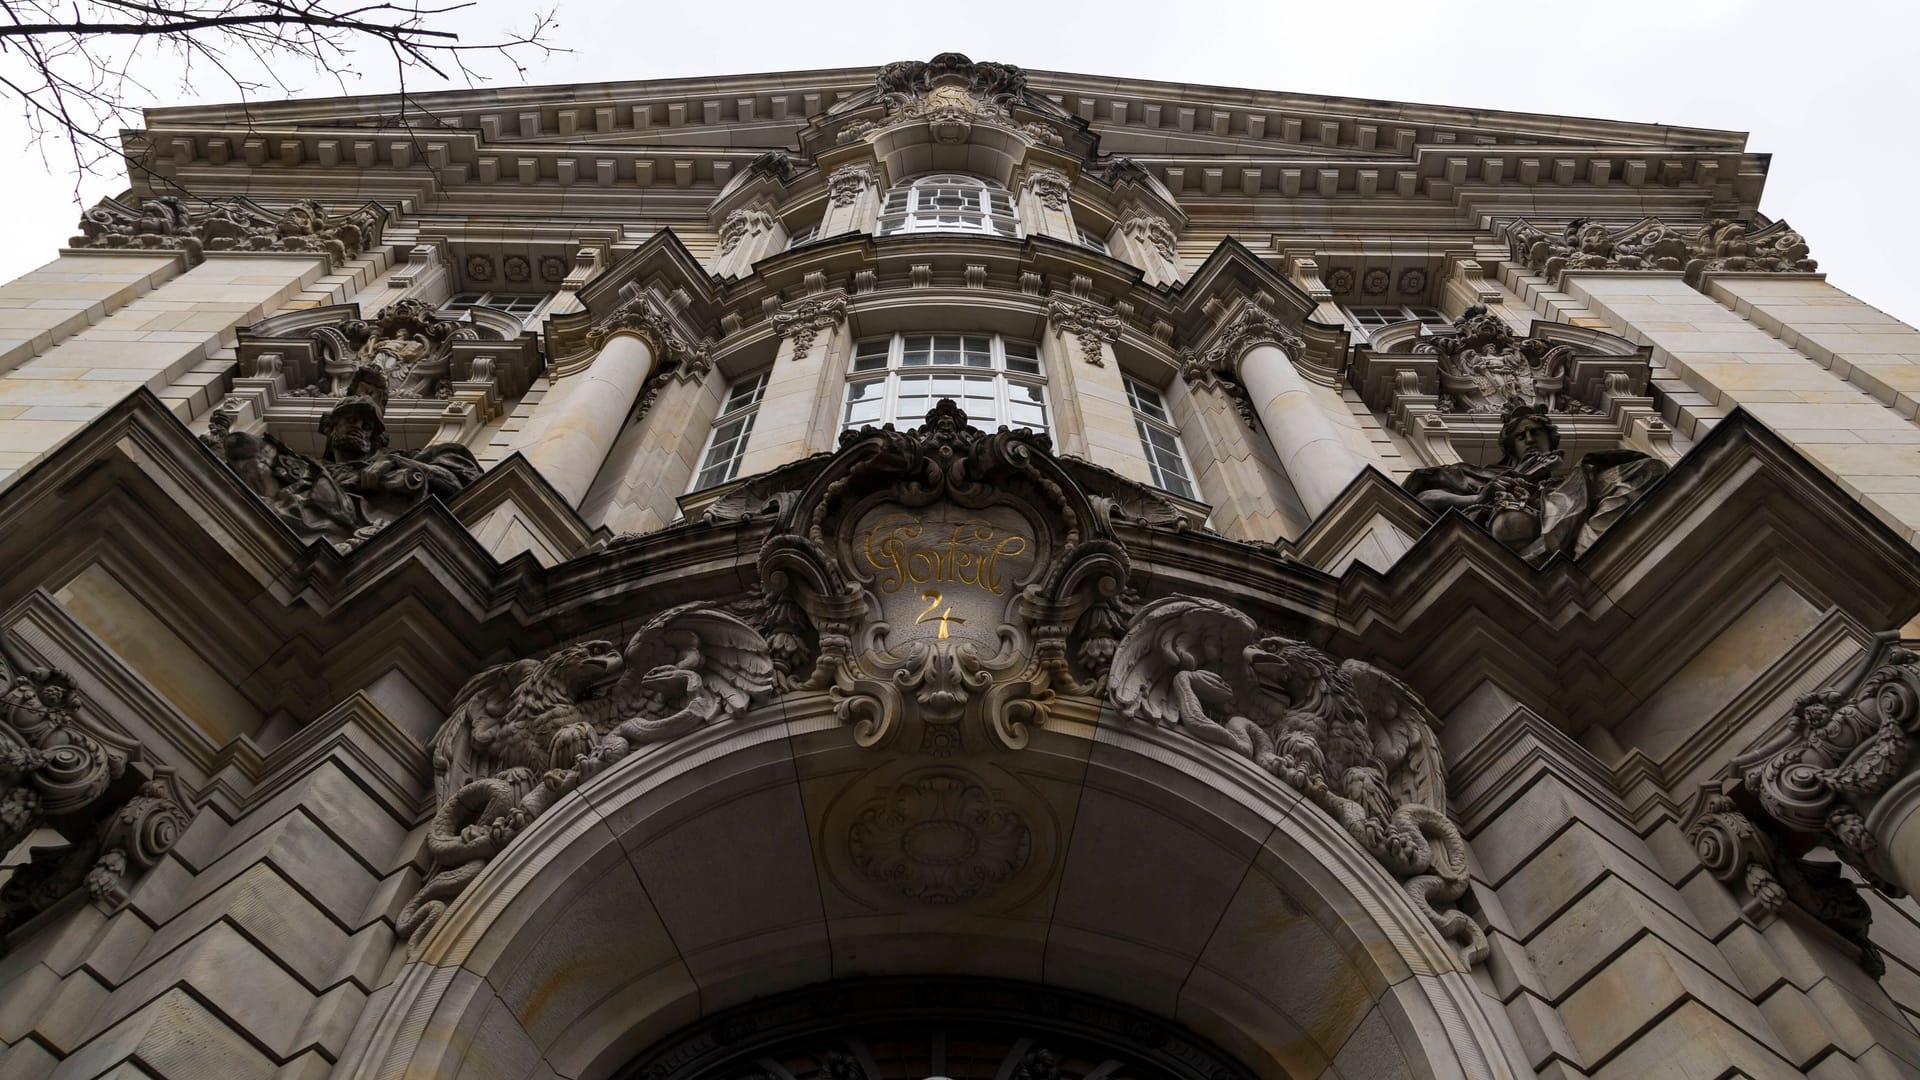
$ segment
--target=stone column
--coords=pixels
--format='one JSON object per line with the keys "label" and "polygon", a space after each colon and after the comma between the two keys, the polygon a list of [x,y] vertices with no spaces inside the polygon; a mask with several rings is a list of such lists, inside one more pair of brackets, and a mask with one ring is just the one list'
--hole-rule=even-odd
{"label": "stone column", "polygon": [[871,233],[877,224],[880,202],[876,168],[871,163],[846,164],[828,175],[829,200],[817,236],[825,238],[851,232]]}
{"label": "stone column", "polygon": [[1287,352],[1271,337],[1257,337],[1245,343],[1234,368],[1290,481],[1311,517],[1317,518],[1370,462],[1351,448],[1332,419],[1315,398],[1311,384],[1298,372]]}
{"label": "stone column", "polygon": [[657,336],[631,326],[596,328],[589,340],[599,346],[591,365],[570,378],[576,382],[555,405],[556,411],[524,453],[528,460],[572,507],[579,508],[608,455],[648,377],[652,374],[659,345]]}
{"label": "stone column", "polygon": [[670,377],[654,380],[658,393],[640,421],[622,433],[580,513],[589,524],[602,524],[615,533],[643,534],[665,527],[679,516],[678,497],[686,492],[705,445],[705,440],[727,390],[727,380],[714,369],[682,365]]}

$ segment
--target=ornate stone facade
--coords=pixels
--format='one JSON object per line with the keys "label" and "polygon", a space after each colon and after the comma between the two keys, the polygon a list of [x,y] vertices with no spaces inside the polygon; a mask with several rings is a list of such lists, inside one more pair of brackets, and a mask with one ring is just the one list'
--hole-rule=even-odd
{"label": "ornate stone facade", "polygon": [[1097,1080],[1101,1078],[1891,1076],[1920,1073],[1920,827],[1916,410],[1920,336],[1825,283],[1799,235],[1757,213],[1767,163],[1732,132],[1073,76],[948,55],[878,68],[451,95],[410,138],[382,98],[154,110],[134,144],[158,154],[49,266],[0,292],[0,832],[0,1077],[564,1077],[570,1080]]}

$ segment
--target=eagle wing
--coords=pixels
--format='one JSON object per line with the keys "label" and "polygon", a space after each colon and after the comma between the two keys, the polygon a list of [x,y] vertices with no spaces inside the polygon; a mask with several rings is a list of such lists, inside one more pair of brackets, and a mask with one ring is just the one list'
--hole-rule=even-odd
{"label": "eagle wing", "polygon": [[1398,804],[1420,803],[1444,812],[1447,804],[1445,762],[1438,741],[1440,722],[1411,688],[1394,676],[1366,662],[1348,659],[1340,665],[1352,684],[1368,722],[1377,755],[1385,768],[1390,791]]}
{"label": "eagle wing", "polygon": [[670,608],[658,614],[633,635],[625,652],[626,668],[610,696],[616,718],[632,717],[646,707],[644,683],[649,673],[664,668],[695,666],[690,669],[699,679],[699,693],[708,697],[698,706],[710,712],[708,722],[733,715],[772,690],[774,671],[768,643],[756,629],[734,616],[697,602]]}
{"label": "eagle wing", "polygon": [[514,693],[539,667],[537,660],[521,660],[490,667],[468,681],[455,696],[448,717],[430,742],[437,804],[444,804],[449,797],[472,780],[491,775],[531,758],[540,759],[538,748],[531,745],[531,735],[509,716]]}
{"label": "eagle wing", "polygon": [[1113,703],[1125,717],[1172,726],[1183,719],[1173,678],[1183,671],[1210,670],[1221,676],[1243,702],[1255,686],[1244,651],[1261,637],[1257,626],[1244,614],[1217,601],[1187,596],[1173,596],[1154,601],[1140,608],[1118,646],[1112,662],[1108,688]]}

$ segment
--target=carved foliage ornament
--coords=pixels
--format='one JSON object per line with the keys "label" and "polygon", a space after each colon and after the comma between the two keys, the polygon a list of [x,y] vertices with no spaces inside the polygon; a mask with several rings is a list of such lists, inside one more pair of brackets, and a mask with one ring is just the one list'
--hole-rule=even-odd
{"label": "carved foliage ornament", "polygon": [[1024,816],[972,772],[955,768],[928,768],[910,774],[880,792],[860,808],[847,837],[853,863],[869,881],[893,889],[906,899],[928,904],[952,904],[991,894],[1024,869],[1032,852],[1032,831]]}
{"label": "carved foliage ornament", "polygon": [[1071,182],[1067,176],[1058,170],[1049,168],[1037,168],[1028,173],[1023,183],[1024,187],[1033,191],[1047,209],[1057,211],[1068,210],[1071,191]]}
{"label": "carved foliage ornament", "polygon": [[39,828],[55,829],[67,843],[33,848],[29,861],[16,867],[0,891],[0,935],[83,887],[96,900],[115,907],[125,905],[130,878],[156,864],[171,849],[192,818],[191,805],[169,771],[143,762],[139,744],[95,720],[66,672],[32,665],[0,638],[0,837],[0,848],[10,852]]}
{"label": "carved foliage ornament", "polygon": [[831,201],[834,206],[844,207],[853,205],[864,191],[874,186],[876,181],[873,169],[868,165],[848,165],[837,169],[829,175],[827,183]]}
{"label": "carved foliage ornament", "polygon": [[1139,608],[1113,658],[1109,697],[1122,716],[1179,731],[1241,757],[1306,796],[1399,879],[1413,903],[1472,965],[1487,956],[1485,936],[1471,917],[1451,905],[1465,895],[1469,883],[1464,840],[1446,813],[1445,765],[1438,743],[1439,722],[1411,689],[1385,672],[1357,660],[1340,661],[1304,642],[1266,633],[1246,614],[1213,600],[1173,595]]}
{"label": "carved foliage ornament", "polygon": [[432,868],[420,889],[404,907],[395,927],[416,952],[446,909],[513,838],[560,797],[640,747],[672,740],[733,718],[773,688],[767,643],[756,630],[727,613],[692,603],[663,611],[638,630],[623,652],[607,641],[590,641],[565,647],[546,657],[502,664],[478,674],[462,688],[432,744],[437,809],[425,841]]}
{"label": "carved foliage ornament", "polygon": [[1169,263],[1177,261],[1176,235],[1172,227],[1165,219],[1135,207],[1120,220],[1120,228],[1124,234],[1156,251]]}
{"label": "carved foliage ornament", "polygon": [[383,217],[371,204],[334,218],[314,200],[302,200],[277,214],[243,198],[194,201],[169,196],[145,198],[132,205],[108,198],[84,212],[79,224],[81,234],[68,241],[72,248],[183,250],[195,264],[209,251],[277,251],[326,253],[335,263],[356,257],[378,237]]}
{"label": "carved foliage ornament", "polygon": [[769,232],[777,225],[777,219],[764,209],[737,209],[729,214],[719,229],[720,240],[718,250],[721,255],[731,254],[748,236],[755,236]]}
{"label": "carved foliage ornament", "polygon": [[1055,692],[1088,693],[1104,670],[1123,614],[1128,565],[1105,514],[1051,453],[1048,436],[1020,429],[981,433],[949,399],[911,431],[865,428],[842,435],[842,453],[787,505],[763,547],[759,563],[767,602],[766,632],[785,683],[796,689],[831,690],[842,722],[852,725],[862,746],[901,741],[938,757],[969,747],[1017,750],[1026,744],[1030,726],[1044,724]]}
{"label": "carved foliage ornament", "polygon": [[793,357],[800,360],[810,353],[819,333],[833,329],[846,319],[847,302],[844,296],[833,296],[825,298],[803,300],[773,315],[771,320],[778,334],[794,339]]}
{"label": "carved foliage ornament", "polygon": [[1238,313],[1216,333],[1205,351],[1185,350],[1181,353],[1181,375],[1194,388],[1226,393],[1232,400],[1244,423],[1251,429],[1257,426],[1257,415],[1238,377],[1237,366],[1240,359],[1248,350],[1259,344],[1273,344],[1292,358],[1299,356],[1305,348],[1302,338],[1267,311],[1251,304],[1242,307]]}
{"label": "carved foliage ornament", "polygon": [[1104,366],[1102,347],[1118,340],[1124,324],[1121,318],[1110,310],[1095,303],[1056,294],[1049,299],[1048,319],[1056,333],[1072,333],[1078,341],[1084,361],[1094,366]]}
{"label": "carved foliage ornament", "polygon": [[1565,270],[1653,270],[1684,271],[1687,280],[1698,284],[1701,274],[1713,271],[1766,272],[1812,272],[1818,269],[1802,236],[1780,221],[1756,229],[1743,222],[1717,218],[1698,228],[1675,227],[1652,217],[1620,230],[1576,217],[1556,236],[1523,221],[1516,221],[1506,229],[1511,252],[1534,270],[1556,279]]}
{"label": "carved foliage ornament", "polygon": [[291,391],[297,396],[338,396],[346,393],[348,386],[362,369],[373,368],[381,371],[392,398],[446,398],[451,391],[448,376],[455,340],[480,340],[480,331],[469,323],[441,318],[434,307],[417,299],[403,299],[383,309],[370,320],[354,320],[335,327],[324,327],[312,332],[325,368],[314,384]]}
{"label": "carved foliage ornament", "polygon": [[1055,127],[1042,121],[1015,122],[1011,109],[1017,103],[1052,114],[1027,96],[1026,75],[1017,66],[993,63],[977,63],[958,53],[943,53],[929,62],[902,61],[880,67],[875,79],[875,99],[885,108],[885,120],[860,119],[844,125],[835,138],[840,143],[852,142],[882,128],[909,121],[927,121],[937,142],[951,143],[964,141],[975,122],[1015,131],[1038,143],[1064,147],[1065,139]]}
{"label": "carved foliage ornament", "polygon": [[1555,412],[1590,413],[1594,410],[1567,392],[1568,368],[1575,355],[1574,347],[1520,336],[1484,305],[1473,305],[1456,320],[1450,333],[1420,340],[1413,351],[1439,354],[1439,384],[1449,412],[1502,414],[1517,406],[1541,407]]}

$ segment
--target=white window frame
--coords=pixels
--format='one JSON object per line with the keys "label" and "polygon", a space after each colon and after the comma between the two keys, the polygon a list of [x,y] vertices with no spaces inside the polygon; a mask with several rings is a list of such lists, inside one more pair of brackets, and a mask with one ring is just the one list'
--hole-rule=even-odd
{"label": "white window frame", "polygon": [[786,246],[786,250],[792,250],[815,241],[820,227],[818,222],[791,234]]}
{"label": "white window frame", "polygon": [[[441,312],[457,316],[477,307],[485,307],[518,317],[523,326],[530,326],[541,318],[558,294],[512,293],[474,290],[454,293],[438,307]],[[495,301],[511,302],[535,299],[534,307],[524,314],[496,305]],[[470,301],[462,298],[477,298]]]}
{"label": "white window frame", "polygon": [[[841,402],[839,431],[891,423],[898,427],[917,427],[925,421],[925,413],[901,415],[902,384],[914,376],[966,376],[992,379],[996,417],[991,420],[969,414],[970,424],[990,431],[1001,424],[1051,435],[1054,404],[1047,392],[1047,371],[1039,343],[993,334],[970,332],[912,331],[856,341]],[[906,363],[908,341],[923,338],[983,339],[989,342],[989,365]],[[884,381],[881,416],[854,424],[849,419],[855,387]],[[1044,422],[1040,428],[1011,422],[1012,408],[1011,387],[1037,389]],[[855,371],[865,349],[882,341],[886,342],[886,366]],[[1009,366],[1007,348],[1009,341],[1032,354],[1017,357],[1015,366]],[[1027,363],[1032,363],[1034,371],[1019,370]]]}
{"label": "white window frame", "polygon": [[1103,238],[1076,223],[1075,227],[1078,238],[1081,245],[1104,255],[1111,255],[1109,246]]}
{"label": "white window frame", "polygon": [[[1451,332],[1454,320],[1437,307],[1387,304],[1383,305],[1358,305],[1345,307],[1344,311],[1350,321],[1360,332],[1365,339],[1370,340],[1374,332],[1389,325],[1416,319],[1421,323],[1423,335],[1428,336]],[[1387,318],[1388,313],[1397,313],[1393,318]]]}
{"label": "white window frame", "polygon": [[[1123,376],[1142,448],[1154,486],[1178,497],[1197,501],[1199,497],[1191,461],[1184,448],[1184,444],[1164,395],[1156,388],[1130,375]],[[1151,439],[1150,432],[1162,433],[1171,440],[1179,488],[1166,483],[1167,470],[1160,454]]]}
{"label": "white window frame", "polygon": [[[689,486],[688,492],[697,491],[727,483],[737,478],[753,430],[758,408],[764,397],[770,373],[764,370],[753,375],[744,377],[731,384],[721,406],[721,412],[713,421]],[[727,456],[715,461],[716,445],[722,430],[737,422],[741,423],[737,434],[728,436]],[[718,466],[721,473],[717,478],[703,482],[703,478]]]}
{"label": "white window frame", "polygon": [[[964,174],[944,173],[921,177],[895,186],[883,195],[875,236],[938,232],[966,233],[1019,238],[1021,234],[1015,202],[1010,192],[984,179]],[[968,192],[978,200],[979,209],[938,205],[936,201],[948,198],[965,199]]]}

